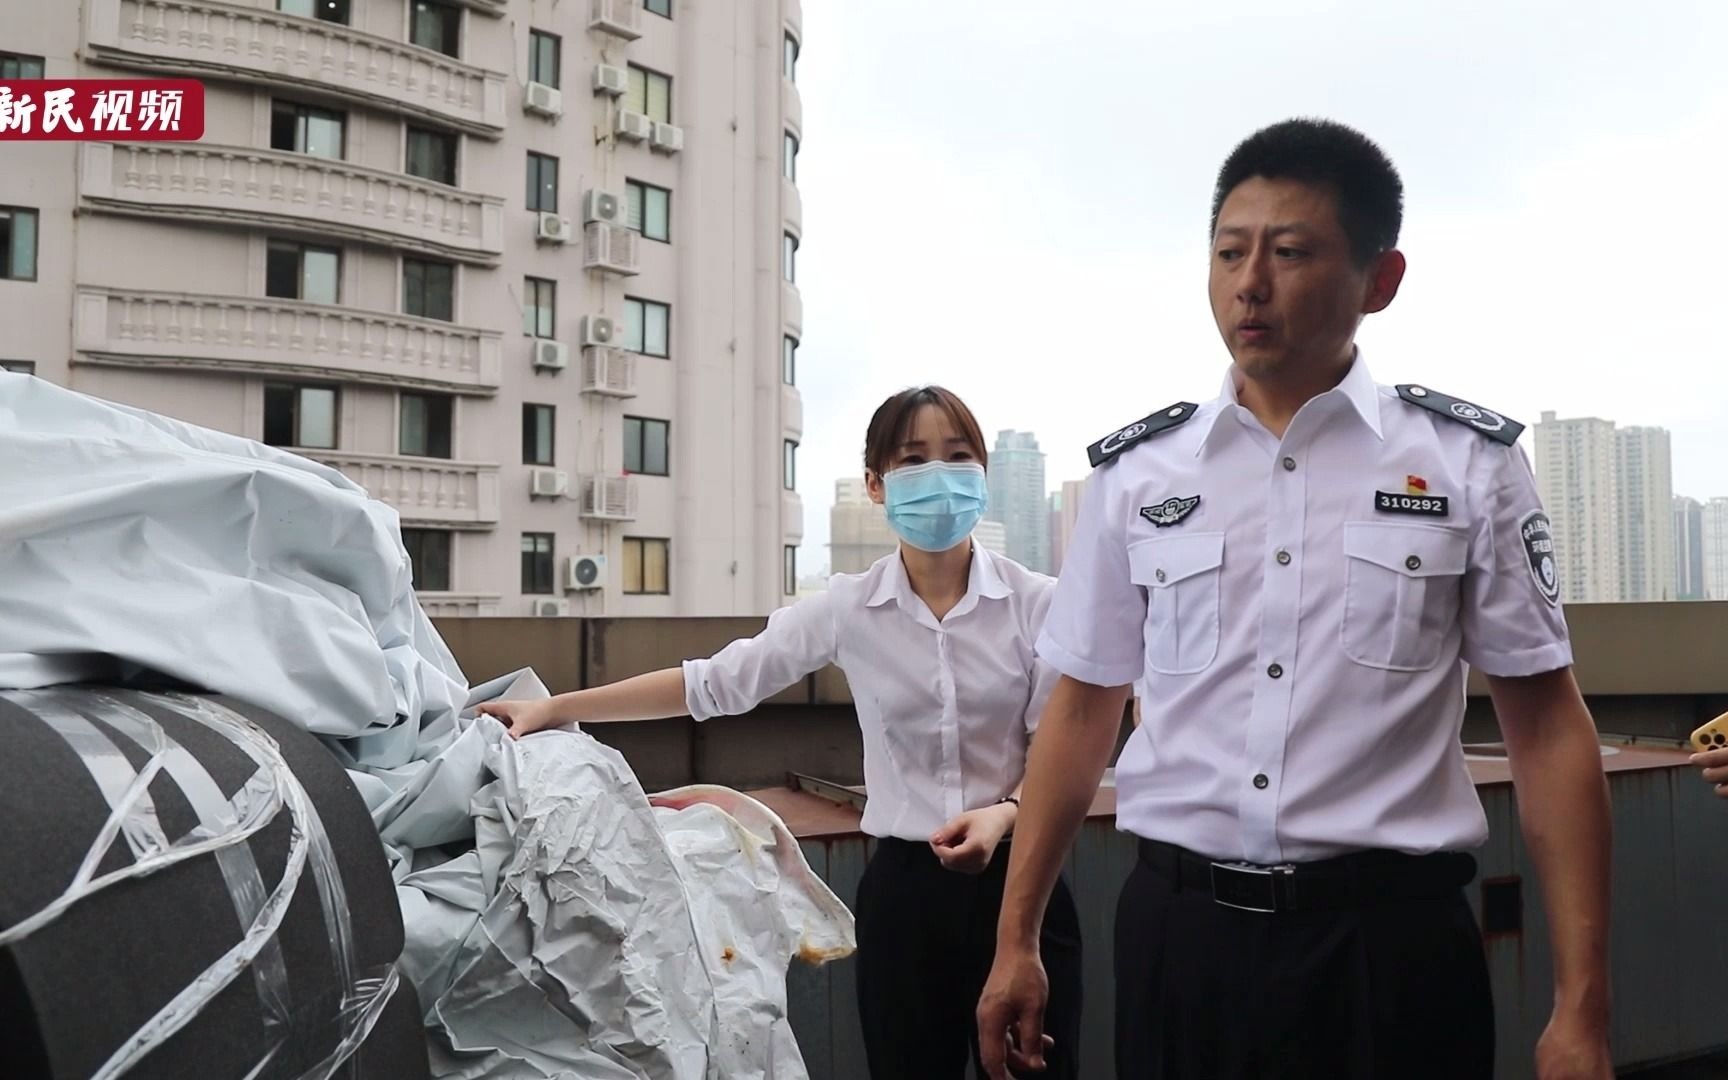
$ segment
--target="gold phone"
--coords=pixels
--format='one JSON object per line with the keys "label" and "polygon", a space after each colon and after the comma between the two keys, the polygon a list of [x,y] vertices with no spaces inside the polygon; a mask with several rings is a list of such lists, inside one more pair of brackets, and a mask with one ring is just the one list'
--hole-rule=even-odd
{"label": "gold phone", "polygon": [[1706,751],[1728,748],[1728,713],[1724,713],[1701,726],[1692,733],[1690,740],[1694,748],[1699,751]]}

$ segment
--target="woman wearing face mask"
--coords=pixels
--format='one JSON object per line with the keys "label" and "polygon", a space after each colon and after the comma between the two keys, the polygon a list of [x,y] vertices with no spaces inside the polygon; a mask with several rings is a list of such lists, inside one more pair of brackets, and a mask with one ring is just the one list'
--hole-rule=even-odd
{"label": "woman wearing face mask", "polygon": [[[969,1052],[976,1058],[974,1010],[993,958],[995,931],[1008,858],[1003,841],[1013,826],[1028,743],[1056,676],[1032,650],[1055,582],[971,543],[971,532],[987,508],[986,453],[981,430],[967,406],[946,389],[927,387],[896,393],[876,411],[867,431],[864,462],[867,489],[901,540],[899,550],[860,574],[834,576],[829,590],[776,612],[758,636],[733,643],[714,656],[613,684],[537,701],[498,702],[480,706],[518,736],[568,722],[589,723],[691,715],[698,720],[740,714],[831,662],[848,677],[862,732],[868,801],[861,828],[880,840],[857,890],[858,998],[870,1072],[876,1079],[962,1077]],[[1053,1038],[1042,1077],[1076,1078],[1081,996],[1080,945],[1076,911],[1066,885],[1059,882],[1043,924],[1042,958],[1051,984],[1045,1031]]]}

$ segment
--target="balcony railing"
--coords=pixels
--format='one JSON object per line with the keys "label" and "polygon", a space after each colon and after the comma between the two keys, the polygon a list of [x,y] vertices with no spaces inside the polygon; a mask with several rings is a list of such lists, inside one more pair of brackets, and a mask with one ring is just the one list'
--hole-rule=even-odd
{"label": "balcony railing", "polygon": [[332,467],[366,489],[369,495],[395,507],[405,525],[425,524],[482,527],[495,525],[499,517],[498,465],[399,457],[391,455],[333,451],[305,451],[305,455]]}
{"label": "balcony railing", "polygon": [[417,596],[425,613],[431,618],[489,617],[499,615],[501,596],[496,594],[437,592],[418,592]]}
{"label": "balcony railing", "polygon": [[243,81],[312,87],[324,94],[433,119],[481,136],[497,137],[505,126],[506,76],[426,49],[334,23],[282,14],[270,8],[209,0],[86,0],[85,40],[90,57],[106,64],[202,76],[214,74]]}
{"label": "balcony railing", "polygon": [[382,245],[472,262],[493,262],[502,254],[502,200],[341,161],[279,151],[205,144],[92,144],[83,147],[78,192],[85,203],[99,209],[153,216],[296,226]]}
{"label": "balcony railing", "polygon": [[501,334],[427,319],[287,300],[84,287],[78,290],[74,346],[82,362],[321,376],[379,385],[429,387],[473,394],[495,393],[501,378]]}

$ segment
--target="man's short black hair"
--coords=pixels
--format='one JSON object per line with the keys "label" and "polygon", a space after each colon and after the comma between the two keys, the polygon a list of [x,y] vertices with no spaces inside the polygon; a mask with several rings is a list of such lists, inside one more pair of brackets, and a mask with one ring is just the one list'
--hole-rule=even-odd
{"label": "man's short black hair", "polygon": [[1353,257],[1359,265],[1396,246],[1402,220],[1403,187],[1397,171],[1380,147],[1355,129],[1333,121],[1303,118],[1287,120],[1261,129],[1240,143],[1224,162],[1217,179],[1211,210],[1211,230],[1215,235],[1220,211],[1227,196],[1244,181],[1256,177],[1272,180],[1283,179],[1327,186],[1335,193],[1341,225],[1349,240]]}

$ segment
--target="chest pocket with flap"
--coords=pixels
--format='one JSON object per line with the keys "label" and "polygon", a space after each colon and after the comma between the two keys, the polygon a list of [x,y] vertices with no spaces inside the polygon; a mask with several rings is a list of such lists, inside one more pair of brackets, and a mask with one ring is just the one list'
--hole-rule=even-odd
{"label": "chest pocket with flap", "polygon": [[1457,625],[1463,575],[1467,567],[1468,538],[1461,533],[1429,525],[1377,522],[1353,522],[1344,525],[1345,603],[1341,632],[1343,650],[1356,663],[1384,670],[1416,671],[1433,668]]}
{"label": "chest pocket with flap", "polygon": [[1128,546],[1131,580],[1147,590],[1146,661],[1151,670],[1172,675],[1195,674],[1209,667],[1218,653],[1220,633],[1220,596],[1224,533],[1190,533],[1144,540]]}

